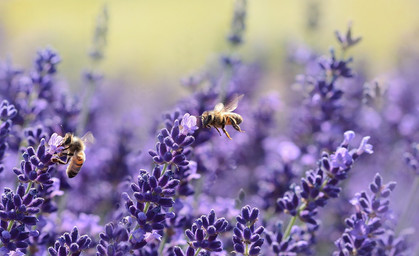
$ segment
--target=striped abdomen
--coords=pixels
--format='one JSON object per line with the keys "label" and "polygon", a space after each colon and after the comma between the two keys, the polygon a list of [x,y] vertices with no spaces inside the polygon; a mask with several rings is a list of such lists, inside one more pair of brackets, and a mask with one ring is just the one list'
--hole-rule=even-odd
{"label": "striped abdomen", "polygon": [[85,160],[85,153],[82,151],[79,151],[75,152],[73,157],[72,157],[70,162],[67,168],[66,172],[69,178],[72,178],[76,176],[79,172]]}
{"label": "striped abdomen", "polygon": [[[240,114],[234,113],[228,113],[227,116],[228,117],[227,120],[226,124],[228,125],[232,125],[233,123],[240,124],[242,123],[243,119]],[[234,120],[231,120],[232,119]]]}

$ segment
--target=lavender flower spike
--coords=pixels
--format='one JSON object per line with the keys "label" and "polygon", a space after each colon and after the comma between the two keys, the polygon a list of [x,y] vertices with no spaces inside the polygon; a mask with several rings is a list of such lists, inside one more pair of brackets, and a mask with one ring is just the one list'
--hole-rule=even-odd
{"label": "lavender flower spike", "polygon": [[261,237],[264,231],[264,227],[262,226],[256,227],[255,223],[257,222],[259,215],[259,208],[252,208],[248,205],[241,209],[241,214],[236,217],[237,221],[236,227],[233,230],[234,233],[233,240],[235,252],[238,254],[247,255],[253,256],[260,255],[261,247],[264,241]]}
{"label": "lavender flower spike", "polygon": [[86,235],[79,236],[79,232],[77,227],[74,227],[70,234],[67,232],[58,238],[53,247],[48,248],[50,255],[55,256],[69,255],[76,256],[81,255],[81,253],[89,248],[92,241],[90,237]]}
{"label": "lavender flower spike", "polygon": [[184,135],[193,134],[195,130],[199,129],[198,128],[197,123],[197,119],[196,117],[189,114],[190,113],[185,113],[182,119],[181,124],[181,133]]}

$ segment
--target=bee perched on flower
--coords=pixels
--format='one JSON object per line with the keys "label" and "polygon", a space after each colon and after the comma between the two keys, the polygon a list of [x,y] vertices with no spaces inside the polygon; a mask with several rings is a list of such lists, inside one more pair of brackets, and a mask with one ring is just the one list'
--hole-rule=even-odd
{"label": "bee perched on flower", "polygon": [[[85,147],[85,143],[94,143],[94,138],[92,133],[88,132],[81,138],[79,138],[70,133],[67,133],[64,138],[61,139],[61,143],[58,147],[62,149],[58,154],[58,157],[53,160],[55,162],[61,164],[69,164],[67,168],[66,172],[69,178],[75,177],[79,172],[86,159],[85,152],[84,154]],[[64,156],[66,157],[66,162],[60,159]]]}

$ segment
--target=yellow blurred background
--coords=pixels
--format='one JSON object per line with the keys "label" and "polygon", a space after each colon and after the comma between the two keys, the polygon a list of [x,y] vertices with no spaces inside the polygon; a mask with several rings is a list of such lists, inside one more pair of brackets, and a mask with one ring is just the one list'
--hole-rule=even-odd
{"label": "yellow blurred background", "polygon": [[[229,31],[233,8],[233,0],[115,0],[106,2],[109,13],[109,30],[106,57],[103,62],[101,68],[109,78],[136,81],[140,84],[152,82],[157,84],[168,83],[177,84],[180,78],[203,67],[209,60],[217,58],[217,54],[229,50],[225,38]],[[247,26],[245,37],[245,45],[239,50],[245,59],[252,60],[262,56],[267,57],[268,68],[276,71],[284,60],[285,43],[291,40],[303,42],[326,53],[330,45],[337,46],[333,33],[336,29],[344,31],[349,21],[353,21],[353,34],[363,36],[363,40],[352,53],[356,58],[367,59],[374,75],[391,69],[401,45],[419,32],[419,1],[413,0],[296,0],[292,1],[270,0],[249,0]],[[0,59],[10,58],[20,66],[30,67],[36,51],[46,46],[51,46],[58,51],[63,60],[60,69],[60,74],[73,83],[79,82],[81,70],[89,65],[87,53],[91,45],[96,18],[105,2],[96,0],[0,0]],[[313,7],[318,5],[319,17],[319,28],[311,32],[307,27],[307,18]]]}

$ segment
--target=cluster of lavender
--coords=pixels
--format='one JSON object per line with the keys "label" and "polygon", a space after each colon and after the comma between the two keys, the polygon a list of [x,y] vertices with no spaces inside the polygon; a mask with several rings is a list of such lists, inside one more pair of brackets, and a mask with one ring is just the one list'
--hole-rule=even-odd
{"label": "cluster of lavender", "polygon": [[408,255],[407,248],[408,248],[405,237],[395,238],[394,231],[391,226],[392,217],[389,211],[389,199],[387,199],[396,186],[396,182],[391,182],[387,184],[382,184],[382,177],[377,173],[373,181],[369,187],[371,194],[369,196],[365,191],[355,195],[355,197],[351,202],[356,209],[356,213],[345,220],[347,227],[341,238],[336,241],[336,245],[339,250],[332,255]]}
{"label": "cluster of lavender", "polygon": [[234,229],[234,234],[233,239],[235,252],[241,254],[249,256],[250,255],[259,255],[263,244],[264,240],[261,236],[265,230],[263,226],[256,228],[255,224],[258,219],[259,215],[259,210],[256,208],[251,209],[251,207],[247,205],[241,209],[241,215],[237,216],[237,223]]}
{"label": "cluster of lavender", "polygon": [[[372,153],[372,147],[368,142],[369,137],[364,137],[360,145],[357,149],[348,150],[349,142],[353,139],[355,135],[353,131],[347,131],[344,140],[336,150],[334,154],[330,155],[323,153],[316,169],[307,171],[304,178],[301,178],[301,184],[291,186],[291,190],[287,191],[282,198],[279,198],[277,202],[279,210],[291,216],[289,223],[284,231],[280,228],[276,230],[276,239],[270,235],[268,241],[272,246],[273,251],[278,254],[284,252],[295,253],[306,252],[314,240],[314,233],[318,228],[319,224],[316,218],[319,207],[325,207],[329,199],[338,197],[341,190],[340,183],[348,177],[348,173],[351,169],[354,162],[358,157],[364,153]],[[296,223],[297,219],[307,225],[307,230],[302,230]],[[307,233],[306,237],[302,236],[301,233]]]}
{"label": "cluster of lavender", "polygon": [[[191,228],[186,230],[185,233],[188,239],[189,239],[188,243],[189,245],[186,254],[187,256],[192,255],[197,255],[202,249],[204,250],[201,254],[205,255],[211,252],[219,252],[223,251],[223,246],[221,241],[217,239],[220,234],[227,231],[226,230],[228,226],[228,221],[224,218],[218,218],[217,220],[214,210],[210,210],[212,211],[207,215],[203,215],[195,221]],[[175,247],[174,251],[176,256],[181,256],[185,255],[179,247]]]}
{"label": "cluster of lavender", "polygon": [[[8,147],[7,140],[8,135],[11,131],[12,123],[11,119],[15,117],[17,113],[17,111],[14,105],[10,105],[8,101],[6,100],[5,100],[1,103],[0,108],[0,116],[1,121],[0,134],[0,163],[1,163],[5,155],[7,147]],[[0,167],[0,174],[4,169],[4,167],[2,163]]]}
{"label": "cluster of lavender", "polygon": [[[42,138],[36,150],[31,146],[27,147],[23,152],[20,168],[13,168],[18,184],[15,194],[12,189],[6,187],[2,195],[2,201],[0,204],[0,214],[2,230],[1,247],[3,254],[15,252],[22,253],[26,253],[30,250],[37,250],[37,245],[42,246],[42,240],[37,239],[40,235],[40,231],[36,229],[40,221],[40,217],[44,214],[48,214],[57,211],[57,208],[51,200],[51,194],[55,193],[53,175],[54,158],[58,158],[60,153],[64,148],[61,146],[63,138],[53,133],[47,145],[44,138]],[[74,227],[71,237],[66,233],[55,245],[55,249],[51,248],[50,253],[54,255],[66,255],[70,252],[74,255],[80,255],[80,253],[88,248],[91,241],[87,236],[82,236],[78,241],[78,232],[77,227]],[[68,245],[64,246],[64,241]]]}
{"label": "cluster of lavender", "polygon": [[[307,255],[320,254],[347,255],[414,255],[415,250],[407,235],[417,190],[419,186],[418,157],[419,122],[414,118],[419,108],[411,85],[418,75],[405,67],[400,72],[399,83],[393,82],[386,88],[376,81],[365,83],[362,70],[358,70],[353,59],[346,57],[349,49],[360,42],[361,37],[353,38],[351,25],[345,33],[336,32],[340,53],[332,49],[327,57],[307,49],[293,52],[292,60],[304,65],[304,75],[298,75],[294,86],[300,94],[288,93],[281,101],[278,92],[262,94],[263,65],[247,63],[237,55],[238,46],[243,47],[247,10],[247,0],[236,0],[229,34],[226,41],[230,50],[204,71],[182,81],[190,93],[150,128],[140,130],[146,122],[136,111],[123,116],[124,123],[115,122],[115,117],[123,106],[124,97],[118,98],[113,90],[101,86],[102,76],[97,73],[97,64],[104,60],[109,17],[106,6],[99,16],[90,58],[95,66],[85,74],[86,85],[79,101],[71,95],[57,75],[61,57],[50,48],[39,51],[29,72],[13,67],[9,61],[0,66],[0,183],[3,189],[0,205],[0,255],[70,255],[143,256],[166,255],[172,256],[263,255]],[[245,133],[231,132],[231,141],[210,129],[202,127],[200,115],[221,102],[225,103],[238,94],[245,95],[235,112],[243,118],[242,127]],[[80,138],[89,130],[96,138],[96,144],[86,146],[86,159],[79,174],[71,180],[65,174],[66,165],[57,159],[66,157],[62,134],[69,132]],[[380,175],[391,176],[412,189],[407,202],[393,202],[395,211],[390,210],[389,196],[393,193],[395,182],[384,184]],[[372,168],[382,170],[369,186],[370,193],[360,191],[351,201],[349,196],[366,184]],[[412,174],[407,172],[397,177],[386,169],[403,170],[403,157],[414,172],[416,183],[411,185]],[[358,139],[353,131],[372,135]],[[372,157],[365,158],[360,156],[373,153],[373,143],[375,152]],[[125,95],[121,88],[117,95]],[[156,117],[161,113],[149,113]]]}
{"label": "cluster of lavender", "polygon": [[[318,56],[314,54],[307,56],[305,62],[306,70],[306,74],[297,76],[296,84],[300,86],[302,91],[305,95],[304,104],[300,107],[296,109],[294,114],[298,116],[294,127],[295,141],[300,143],[303,148],[308,142],[315,143],[319,149],[324,148],[332,150],[333,146],[332,142],[346,130],[353,129],[358,129],[358,126],[352,122],[352,116],[348,113],[356,112],[352,105],[345,106],[345,93],[350,95],[350,90],[345,90],[344,83],[350,80],[354,80],[354,71],[351,66],[353,58],[344,58],[349,49],[361,41],[361,37],[353,39],[352,34],[351,26],[349,26],[344,36],[341,32],[336,31],[336,37],[340,47],[340,53],[339,58],[334,48],[330,48],[330,56]],[[314,137],[314,141],[309,140]]]}

